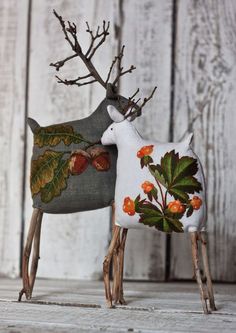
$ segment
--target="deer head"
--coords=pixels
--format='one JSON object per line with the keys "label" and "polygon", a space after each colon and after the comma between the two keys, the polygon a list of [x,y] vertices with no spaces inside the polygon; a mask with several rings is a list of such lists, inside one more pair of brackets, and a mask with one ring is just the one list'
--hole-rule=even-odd
{"label": "deer head", "polygon": [[[132,121],[142,114],[142,109],[145,105],[153,96],[156,90],[155,86],[152,92],[149,97],[145,97],[139,106],[140,98],[136,102],[135,97],[139,91],[139,88],[134,95],[130,97],[126,106],[126,107],[121,114],[113,105],[107,105],[107,111],[110,117],[113,122],[106,130],[101,137],[101,141],[103,145],[117,144],[117,139],[122,137],[122,130],[125,134],[127,127],[132,127],[134,134],[137,132],[134,126],[132,126]],[[119,136],[115,134],[119,131]]]}

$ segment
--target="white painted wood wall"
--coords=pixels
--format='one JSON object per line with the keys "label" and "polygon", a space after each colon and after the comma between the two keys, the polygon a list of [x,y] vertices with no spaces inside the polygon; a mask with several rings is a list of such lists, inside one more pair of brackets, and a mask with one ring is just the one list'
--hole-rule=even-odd
{"label": "white painted wood wall", "polygon": [[[236,116],[234,100],[236,96],[236,2],[232,0],[143,0],[68,0],[1,0],[0,5],[0,207],[0,275],[15,276],[19,275],[20,257],[20,243],[23,221],[26,232],[31,212],[31,202],[29,188],[29,168],[32,145],[32,134],[25,126],[26,113],[44,125],[81,118],[91,113],[104,96],[104,91],[96,85],[79,88],[59,85],[54,78],[55,70],[48,65],[69,53],[58,23],[52,14],[53,7],[66,18],[77,22],[80,30],[84,32],[86,20],[94,27],[104,19],[111,21],[111,37],[96,57],[96,65],[100,71],[106,70],[121,44],[126,44],[125,63],[137,65],[137,72],[124,78],[120,88],[123,95],[127,96],[138,87],[146,95],[154,85],[158,85],[158,93],[136,124],[145,137],[166,141],[171,139],[178,140],[189,130],[195,133],[194,148],[202,160],[208,183],[209,216],[208,223],[211,267],[214,279],[222,281],[236,281],[236,223],[235,214],[236,198],[234,191],[236,184],[235,172],[236,158]],[[38,276],[45,277],[95,279],[101,278],[102,263],[110,237],[110,208],[90,212],[68,215],[46,215],[43,220],[41,254]],[[184,279],[192,277],[189,241],[185,235],[174,235],[167,241],[166,235],[156,232],[131,231],[128,236],[126,256],[125,275],[127,279],[164,280],[168,274],[170,279]],[[66,66],[62,74],[70,78],[78,75],[80,67],[75,60]],[[81,43],[87,43],[87,36],[83,33]]]}

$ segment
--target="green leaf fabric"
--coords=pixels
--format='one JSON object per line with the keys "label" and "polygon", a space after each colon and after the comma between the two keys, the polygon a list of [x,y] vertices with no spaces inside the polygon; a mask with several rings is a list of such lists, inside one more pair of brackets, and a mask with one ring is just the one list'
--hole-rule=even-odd
{"label": "green leaf fabric", "polygon": [[53,198],[60,195],[63,189],[64,190],[67,186],[67,181],[66,181],[69,176],[69,160],[60,160],[56,169],[54,173],[54,176],[51,182],[47,183],[47,184],[41,191],[41,197],[42,201],[46,203],[50,202]]}
{"label": "green leaf fabric", "polygon": [[34,144],[40,147],[47,146],[55,146],[62,142],[67,146],[68,146],[72,143],[78,144],[82,142],[84,142],[91,143],[87,141],[86,141],[81,134],[74,132],[74,130],[72,126],[68,125],[54,125],[52,126],[44,127],[40,127],[38,131],[35,133],[34,138]]}
{"label": "green leaf fabric", "polygon": [[197,192],[199,193],[202,189],[201,183],[194,177],[198,170],[197,160],[192,157],[186,156],[179,158],[179,154],[173,150],[166,153],[161,159],[161,164],[153,165],[149,166],[149,168],[154,177],[164,186],[166,187],[168,192],[176,198],[183,202],[186,202],[190,199],[188,194]]}
{"label": "green leaf fabric", "polygon": [[45,151],[43,155],[39,156],[37,160],[32,160],[31,165],[31,169],[30,184],[32,196],[38,193],[41,189],[42,188],[53,179],[55,170],[58,166],[58,164],[64,153],[48,150],[46,151]]}

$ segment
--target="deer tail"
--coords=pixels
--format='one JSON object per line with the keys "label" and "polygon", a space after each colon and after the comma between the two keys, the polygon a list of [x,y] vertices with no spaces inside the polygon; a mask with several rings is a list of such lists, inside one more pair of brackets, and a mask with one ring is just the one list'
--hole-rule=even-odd
{"label": "deer tail", "polygon": [[40,125],[33,119],[28,117],[27,121],[29,126],[30,126],[31,129],[34,134],[35,134],[40,127]]}
{"label": "deer tail", "polygon": [[187,136],[184,140],[184,144],[185,142],[187,146],[190,146],[192,142],[193,138],[193,133],[191,133],[188,135]]}

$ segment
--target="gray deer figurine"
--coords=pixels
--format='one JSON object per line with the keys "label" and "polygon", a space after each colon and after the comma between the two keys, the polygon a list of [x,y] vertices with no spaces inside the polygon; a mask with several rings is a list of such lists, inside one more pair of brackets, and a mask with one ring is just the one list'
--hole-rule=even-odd
{"label": "gray deer figurine", "polygon": [[[124,45],[112,62],[105,81],[93,65],[92,59],[100,46],[105,42],[109,32],[109,22],[103,21],[103,28],[97,27],[96,33],[92,31],[87,23],[87,31],[91,38],[90,44],[87,50],[83,51],[79,42],[76,24],[69,22],[65,23],[62,17],[54,10],[54,14],[59,22],[66,40],[72,50],[72,54],[66,58],[51,64],[58,71],[69,61],[73,58],[80,58],[88,70],[88,74],[69,80],[64,80],[57,76],[58,82],[67,85],[82,86],[98,82],[106,91],[106,96],[92,114],[86,118],[74,121],[42,127],[34,120],[29,117],[28,122],[34,136],[33,155],[31,161],[31,168],[30,183],[33,202],[33,212],[23,254],[22,265],[23,288],[19,294],[19,302],[25,293],[26,299],[31,299],[33,289],[37,271],[39,257],[41,226],[43,213],[56,214],[64,214],[92,210],[112,206],[114,216],[114,208],[113,204],[116,174],[117,149],[115,145],[106,148],[102,146],[100,140],[104,131],[112,122],[107,112],[107,105],[113,105],[122,113],[133,98],[127,99],[117,94],[119,80],[124,74],[131,73],[135,69],[133,65],[125,71],[121,64],[124,53]],[[31,267],[29,275],[29,261],[31,254],[32,245],[34,243]],[[114,80],[110,83],[112,72],[116,66],[117,70]],[[118,253],[114,262],[114,268],[118,263]],[[137,112],[141,114],[141,108],[135,105]],[[121,290],[121,288],[116,287],[114,281],[114,289]]]}

